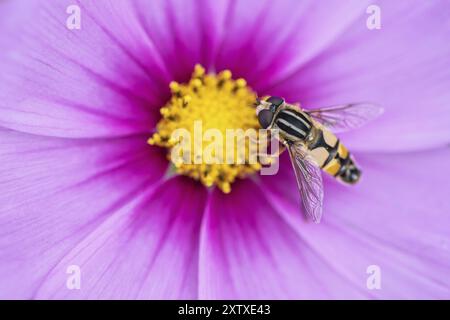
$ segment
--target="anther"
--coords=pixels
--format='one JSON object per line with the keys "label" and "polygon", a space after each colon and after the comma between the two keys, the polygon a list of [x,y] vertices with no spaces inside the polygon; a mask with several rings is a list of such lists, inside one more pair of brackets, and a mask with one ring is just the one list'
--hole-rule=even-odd
{"label": "anther", "polygon": [[[207,74],[202,66],[196,64],[191,79],[188,83],[182,84],[175,82],[170,82],[170,89],[172,93],[172,97],[160,112],[162,117],[157,126],[157,132],[148,140],[149,144],[167,148],[170,150],[179,144],[181,140],[172,138],[172,133],[178,129],[190,130],[190,134],[194,134],[194,122],[201,119],[203,128],[219,129],[225,138],[227,129],[259,129],[259,124],[255,112],[254,103],[257,97],[248,86],[245,79],[232,80],[232,73],[228,70],[224,70],[217,75]],[[231,184],[238,178],[244,178],[260,169],[260,163],[252,164],[247,157],[249,149],[243,154],[247,155],[240,158],[242,164],[206,164],[206,160],[217,155],[213,154],[203,154],[203,150],[198,154],[197,148],[191,148],[188,159],[204,161],[205,163],[183,163],[182,159],[171,159],[171,151],[167,152],[167,158],[174,163],[176,173],[188,176],[199,181],[206,186],[215,186],[228,194],[231,190]],[[232,150],[223,150],[232,154],[237,154],[237,149],[235,145]],[[228,154],[223,154],[223,158],[228,158]]]}

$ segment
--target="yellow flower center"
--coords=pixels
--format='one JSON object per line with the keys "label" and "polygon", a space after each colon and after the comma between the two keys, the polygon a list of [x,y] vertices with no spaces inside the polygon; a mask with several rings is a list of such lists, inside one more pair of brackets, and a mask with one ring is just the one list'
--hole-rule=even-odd
{"label": "yellow flower center", "polygon": [[[207,74],[202,66],[196,65],[192,77],[188,83],[182,84],[171,82],[170,87],[172,96],[168,103],[160,110],[162,118],[157,125],[157,132],[148,140],[149,144],[168,148],[171,152],[180,142],[173,139],[173,132],[178,129],[186,129],[190,134],[195,135],[195,125],[200,123],[203,132],[213,129],[226,137],[228,129],[241,129],[245,131],[249,129],[259,130],[260,126],[256,117],[254,104],[257,97],[244,79],[232,79],[232,74],[228,69],[217,74]],[[199,181],[206,186],[216,186],[226,193],[231,192],[231,184],[238,178],[243,178],[260,170],[262,166],[257,162],[249,161],[248,142],[245,146],[246,151],[244,157],[235,163],[207,163],[207,161],[200,161],[200,163],[181,163],[172,158],[170,151],[167,158],[173,162],[175,171],[179,174],[185,175]],[[204,139],[193,139],[189,142],[193,145],[190,152],[192,158],[199,157],[194,145],[196,144],[202,152],[209,146]],[[239,154],[237,149],[240,143],[236,141],[232,146],[224,142],[222,147],[225,153]],[[205,155],[200,151],[200,156],[204,160]]]}

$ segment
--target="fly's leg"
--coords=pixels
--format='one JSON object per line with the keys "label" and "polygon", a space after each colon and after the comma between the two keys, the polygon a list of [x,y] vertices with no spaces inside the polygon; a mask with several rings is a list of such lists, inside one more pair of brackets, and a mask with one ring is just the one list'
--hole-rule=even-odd
{"label": "fly's leg", "polygon": [[275,153],[269,152],[271,153],[265,152],[260,152],[261,139],[255,139],[255,137],[249,136],[244,136],[237,140],[238,143],[242,142],[243,140],[248,139],[250,143],[252,143],[258,147],[258,152],[255,153],[259,161],[262,165],[268,165],[272,163],[276,159],[285,151],[287,147],[286,142],[283,142],[279,139],[273,135],[269,133],[270,139],[264,139],[265,141],[270,140],[264,144],[267,149],[268,145],[272,146],[276,144],[278,146],[275,151]]}
{"label": "fly's leg", "polygon": [[279,141],[278,142],[278,147],[275,153],[258,153],[258,156],[261,164],[266,165],[270,165],[276,159],[278,159],[281,154],[286,150],[287,146],[283,143]]}

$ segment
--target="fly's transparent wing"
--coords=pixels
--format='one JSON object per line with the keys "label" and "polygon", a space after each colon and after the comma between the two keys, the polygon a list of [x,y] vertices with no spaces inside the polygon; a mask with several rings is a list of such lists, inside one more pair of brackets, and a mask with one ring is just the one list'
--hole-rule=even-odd
{"label": "fly's transparent wing", "polygon": [[298,144],[290,144],[288,148],[295,174],[302,201],[302,206],[305,214],[315,222],[319,224],[322,214],[323,192],[323,186],[321,173],[320,169],[312,157],[307,154],[302,145]]}
{"label": "fly's transparent wing", "polygon": [[369,103],[353,103],[349,104],[346,104],[327,107],[315,110],[311,110],[305,111],[316,120],[328,128],[335,132],[341,132],[361,127],[368,122],[380,116],[383,112],[383,108],[377,105]]}

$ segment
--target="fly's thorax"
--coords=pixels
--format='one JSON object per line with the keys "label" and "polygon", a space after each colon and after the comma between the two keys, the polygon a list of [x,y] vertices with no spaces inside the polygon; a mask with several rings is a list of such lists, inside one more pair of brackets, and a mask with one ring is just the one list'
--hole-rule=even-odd
{"label": "fly's thorax", "polygon": [[298,109],[293,106],[287,105],[276,113],[274,118],[272,127],[279,130],[279,133],[281,137],[289,142],[300,142],[305,143],[308,136],[310,136],[311,131],[313,128],[313,122],[309,115]]}

